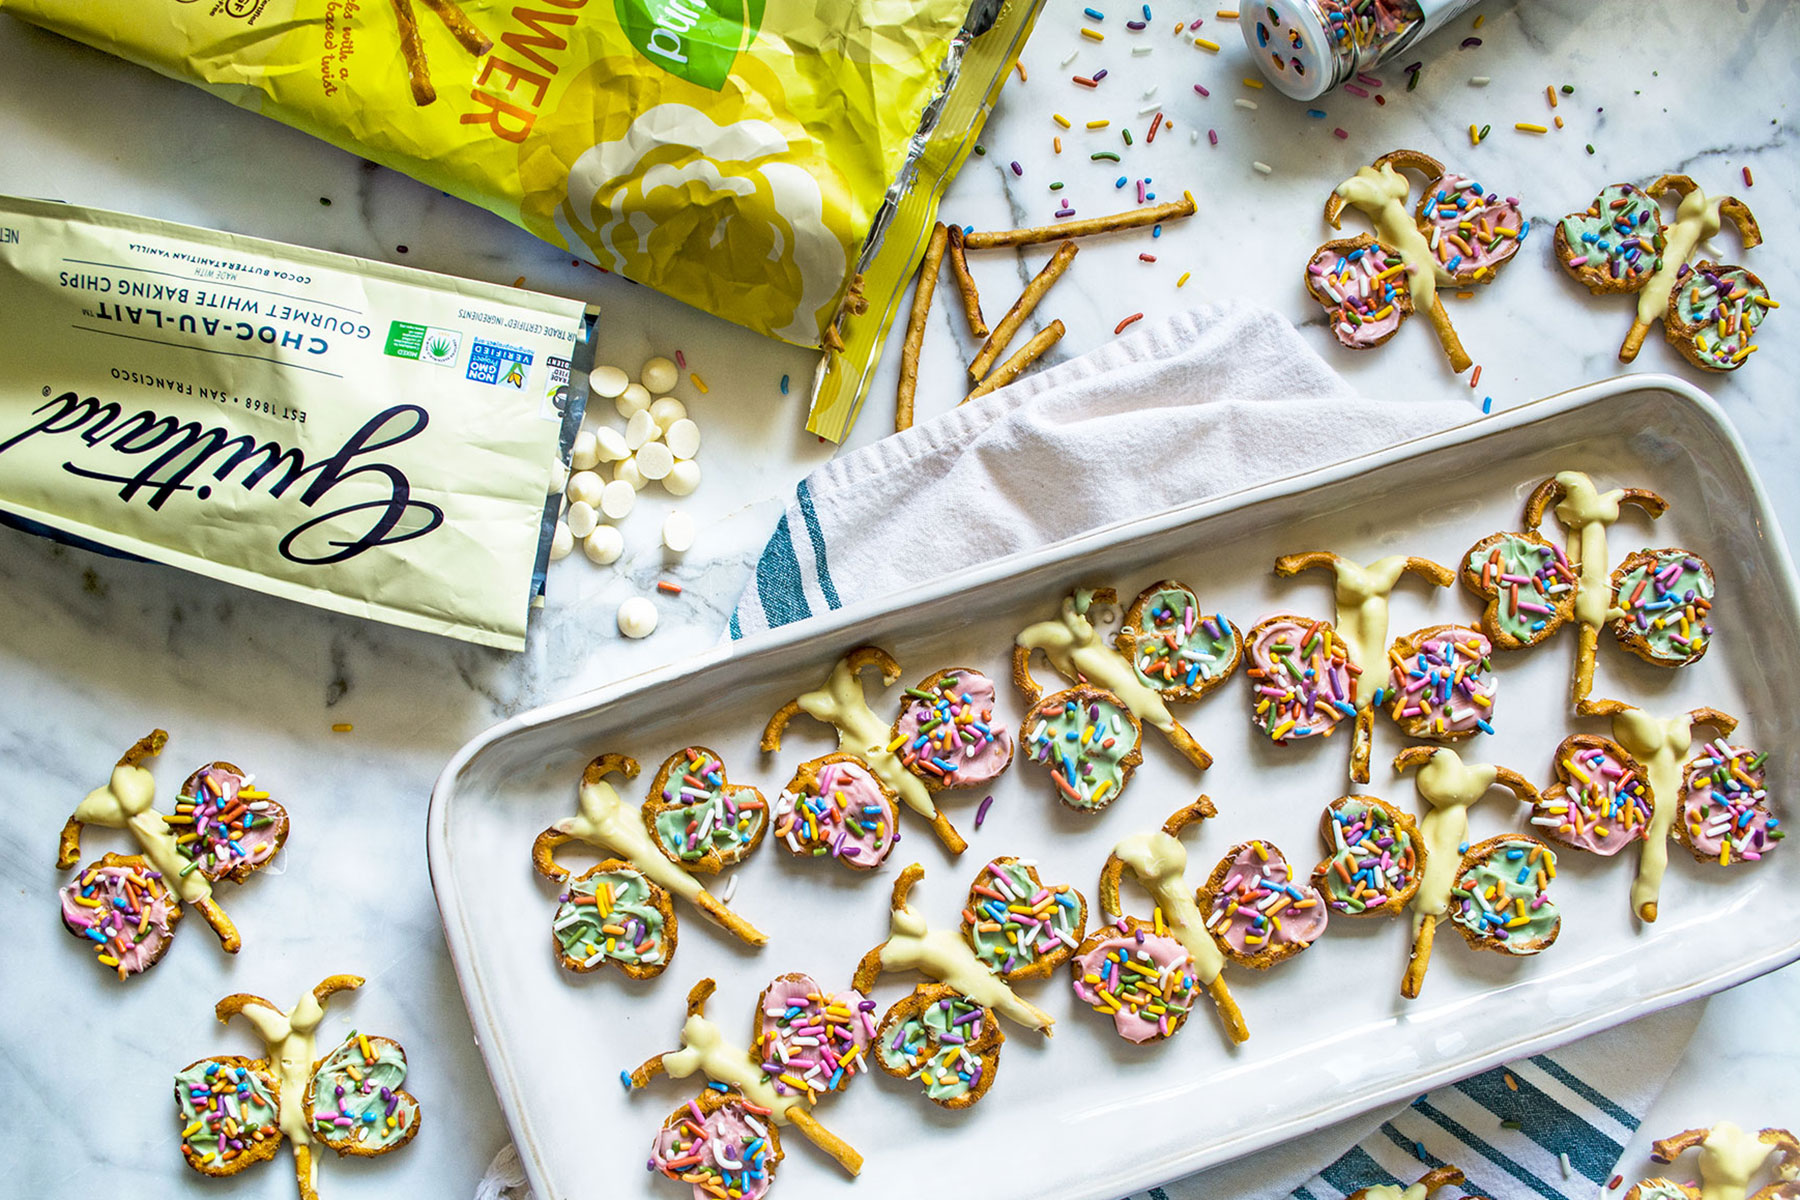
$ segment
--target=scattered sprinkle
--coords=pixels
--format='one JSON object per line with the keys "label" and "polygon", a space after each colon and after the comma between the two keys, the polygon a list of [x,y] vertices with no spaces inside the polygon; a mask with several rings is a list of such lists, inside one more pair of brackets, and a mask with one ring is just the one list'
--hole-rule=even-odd
{"label": "scattered sprinkle", "polygon": [[1216,17],[1221,20],[1237,20],[1240,13],[1236,10],[1231,10],[1221,9],[1216,12]]}
{"label": "scattered sprinkle", "polygon": [[1493,400],[1491,396],[1488,396],[1483,399],[1482,410],[1483,414],[1490,414],[1492,410],[1492,406]]}
{"label": "scattered sprinkle", "polygon": [[1466,49],[1478,47],[1482,44],[1482,39],[1475,37],[1470,37],[1463,40],[1459,48]]}
{"label": "scattered sprinkle", "polygon": [[349,723],[338,723],[331,726],[333,733],[348,733],[353,731],[353,724]]}
{"label": "scattered sprinkle", "polygon": [[1340,127],[1332,129],[1334,136],[1341,140],[1346,140],[1349,136],[1346,130]]}
{"label": "scattered sprinkle", "polygon": [[1208,132],[1209,143],[1214,146],[1217,146],[1219,139],[1215,129],[1209,129]]}
{"label": "scattered sprinkle", "polygon": [[790,379],[789,375],[785,374],[781,377],[780,386],[781,394],[788,395],[790,387]]}
{"label": "scattered sprinkle", "polygon": [[1252,166],[1257,172],[1264,175],[1268,175],[1272,174],[1272,167],[1268,164],[1258,161],[1253,161]]}
{"label": "scattered sprinkle", "polygon": [[1573,85],[1563,84],[1560,89],[1563,95],[1573,95],[1575,90]]}
{"label": "scattered sprinkle", "polygon": [[1089,28],[1084,27],[1081,32],[1084,37],[1097,42],[1104,40],[1105,35],[1099,31]]}
{"label": "scattered sprinkle", "polygon": [[1098,161],[1103,160],[1115,162],[1121,161],[1120,155],[1115,152],[1106,151],[1092,153],[1090,157],[1092,161]]}
{"label": "scattered sprinkle", "polygon": [[1324,110],[1316,109],[1307,109],[1307,116],[1317,119],[1322,119],[1326,118],[1327,114]]}
{"label": "scattered sprinkle", "polygon": [[1244,86],[1258,90],[1262,90],[1265,86],[1263,80],[1247,77],[1242,80]]}
{"label": "scattered sprinkle", "polygon": [[1188,279],[1190,278],[1191,272],[1184,272],[1178,279],[1176,285],[1178,289],[1184,286]]}
{"label": "scattered sprinkle", "polygon": [[1123,319],[1115,328],[1114,333],[1117,335],[1123,332],[1125,328],[1142,319],[1144,315],[1142,312],[1137,312]]}
{"label": "scattered sprinkle", "polygon": [[1510,1091],[1517,1092],[1518,1088],[1517,1082],[1509,1072],[1503,1072],[1503,1079],[1507,1087]]}
{"label": "scattered sprinkle", "polygon": [[1480,364],[1477,364],[1472,373],[1469,382],[1470,389],[1475,389],[1478,385],[1482,368]]}
{"label": "scattered sprinkle", "polygon": [[1027,82],[1028,78],[1026,69],[1022,61],[1015,61],[1015,69],[1020,79],[1021,83]]}
{"label": "scattered sprinkle", "polygon": [[1053,113],[1052,116],[1057,125],[1064,129],[1071,128],[1071,123],[1068,118],[1059,113]]}
{"label": "scattered sprinkle", "polygon": [[1219,44],[1208,39],[1200,37],[1194,38],[1194,45],[1211,53],[1217,53],[1221,50]]}
{"label": "scattered sprinkle", "polygon": [[1545,89],[1546,97],[1550,107],[1554,110],[1558,105],[1557,96],[1554,85],[1547,85]]}
{"label": "scattered sprinkle", "polygon": [[703,395],[709,394],[709,388],[697,373],[690,372],[689,378],[694,387]]}
{"label": "scattered sprinkle", "polygon": [[681,594],[683,590],[681,586],[675,583],[668,581],[659,581],[656,588],[661,592],[672,595],[677,595]]}
{"label": "scattered sprinkle", "polygon": [[1105,18],[1103,13],[1091,7],[1084,8],[1084,14],[1090,19],[1097,21],[1103,21]]}
{"label": "scattered sprinkle", "polygon": [[1483,23],[1485,18],[1485,14],[1477,14],[1473,21],[1472,28],[1479,29]]}
{"label": "scattered sprinkle", "polygon": [[1210,96],[1210,92],[1203,86],[1196,83],[1193,87],[1195,92],[1204,97]]}
{"label": "scattered sprinkle", "polygon": [[628,1071],[621,1070],[619,1077],[622,1085],[627,1092],[632,1091],[634,1084]]}
{"label": "scattered sprinkle", "polygon": [[1023,172],[1021,164],[1016,159],[1010,163],[1010,167],[1015,176],[1022,176]]}
{"label": "scattered sprinkle", "polygon": [[1516,122],[1515,129],[1522,132],[1537,134],[1544,134],[1549,132],[1545,126],[1533,123],[1523,122]]}
{"label": "scattered sprinkle", "polygon": [[1141,261],[1151,263],[1157,262],[1156,256],[1146,253],[1141,252],[1138,256]]}
{"label": "scattered sprinkle", "polygon": [[1066,69],[1075,60],[1078,55],[1079,51],[1073,51],[1061,62],[1060,67]]}
{"label": "scattered sprinkle", "polygon": [[1568,1179],[1572,1178],[1572,1166],[1567,1152],[1560,1152],[1558,1156],[1560,1166],[1563,1178]]}
{"label": "scattered sprinkle", "polygon": [[1077,75],[1072,77],[1073,81],[1077,84],[1090,88],[1098,87],[1096,79]]}
{"label": "scattered sprinkle", "polygon": [[1470,86],[1481,87],[1487,87],[1491,81],[1491,77],[1487,76],[1474,76],[1469,79]]}
{"label": "scattered sprinkle", "polygon": [[1134,143],[1129,129],[1122,128],[1120,132],[1124,142],[1128,147]]}
{"label": "scattered sprinkle", "polygon": [[1254,111],[1259,107],[1256,102],[1247,98],[1238,98],[1233,101],[1235,106],[1241,108]]}
{"label": "scattered sprinkle", "polygon": [[1608,1190],[1616,1190],[1621,1184],[1623,1180],[1622,1174],[1615,1174],[1607,1184]]}
{"label": "scattered sprinkle", "polygon": [[982,802],[978,808],[974,823],[976,830],[980,829],[993,802],[993,796],[989,795]]}
{"label": "scattered sprinkle", "polygon": [[1753,187],[1753,180],[1751,168],[1746,164],[1742,169],[1742,177],[1745,188]]}

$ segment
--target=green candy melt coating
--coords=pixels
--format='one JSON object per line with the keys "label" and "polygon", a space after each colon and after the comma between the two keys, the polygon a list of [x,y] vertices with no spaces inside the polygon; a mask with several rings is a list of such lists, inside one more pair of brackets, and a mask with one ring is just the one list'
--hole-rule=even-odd
{"label": "green candy melt coating", "polygon": [[[1677,663],[1687,662],[1703,651],[1710,636],[1701,628],[1709,622],[1705,609],[1710,606],[1714,592],[1713,581],[1703,568],[1685,565],[1693,559],[1685,551],[1657,554],[1653,562],[1635,568],[1624,576],[1617,590],[1617,603],[1645,639],[1653,655],[1660,660]],[[1683,614],[1689,590],[1705,604],[1688,623],[1688,633],[1683,635]],[[1654,577],[1676,563],[1683,565],[1669,588],[1663,588]],[[1634,605],[1632,597],[1644,583],[1643,591]],[[1684,645],[1675,639],[1687,636],[1688,644]],[[1646,618],[1642,624],[1636,620],[1640,613]]]}
{"label": "green candy melt coating", "polygon": [[[1092,699],[1084,702],[1066,701],[1060,711],[1044,715],[1042,706],[1036,709],[1027,727],[1026,741],[1029,757],[1047,766],[1075,791],[1075,797],[1063,792],[1064,800],[1078,807],[1095,807],[1095,792],[1105,785],[1100,797],[1102,804],[1116,798],[1125,775],[1119,762],[1132,751],[1136,742],[1126,710],[1107,701]],[[1088,707],[1098,707],[1098,720],[1089,720]]]}
{"label": "green candy melt coating", "polygon": [[[1495,550],[1500,551],[1499,574],[1531,577],[1530,594],[1521,593],[1521,598],[1546,607],[1555,607],[1547,588],[1560,578],[1551,572],[1557,558],[1553,548],[1523,538],[1507,537],[1488,549],[1471,554],[1466,568],[1479,577]],[[1539,633],[1533,626],[1548,619],[1548,615],[1519,610],[1511,611],[1507,585],[1497,585],[1498,595],[1494,610],[1495,627],[1517,641],[1527,642]]]}
{"label": "green candy melt coating", "polygon": [[313,1079],[313,1111],[307,1115],[314,1131],[338,1141],[348,1135],[356,1144],[381,1149],[407,1138],[417,1118],[417,1105],[410,1097],[398,1094],[405,1081],[407,1070],[404,1054],[397,1045],[384,1039],[367,1039],[371,1058],[364,1055],[361,1040],[353,1035],[324,1058]]}
{"label": "green candy melt coating", "polygon": [[[278,1098],[267,1087],[264,1077],[247,1067],[206,1060],[176,1074],[174,1086],[183,1133],[182,1141],[204,1165],[211,1166],[220,1152],[224,1118],[229,1117],[240,1130],[239,1139],[247,1145],[251,1141],[244,1133],[260,1128],[267,1129],[266,1137],[280,1138]],[[229,1151],[231,1138],[225,1138],[225,1148]]]}
{"label": "green candy melt coating", "polygon": [[[1219,620],[1222,636],[1214,637],[1204,626],[1210,614],[1200,611],[1197,597],[1185,588],[1158,589],[1143,605],[1137,622],[1139,635],[1132,659],[1132,669],[1141,682],[1160,691],[1201,685],[1215,677],[1230,663],[1237,649],[1229,625]],[[1181,632],[1187,627],[1188,611],[1195,611],[1193,633],[1183,636]],[[1157,614],[1168,610],[1174,617],[1164,624],[1158,624]],[[1163,637],[1172,632],[1178,644],[1172,649]],[[1146,665],[1159,668],[1156,675],[1145,674]],[[1172,669],[1168,674],[1161,673],[1165,663]],[[1196,663],[1199,671],[1188,680]]]}
{"label": "green candy melt coating", "polygon": [[[560,904],[553,919],[553,932],[566,957],[588,963],[607,959],[628,965],[653,965],[664,960],[663,916],[651,902],[648,882],[636,872],[612,871],[569,882],[568,899]],[[606,944],[613,936],[602,931],[604,924],[618,924],[631,917],[643,923],[650,943],[640,952],[637,945],[618,939],[609,951]],[[575,897],[594,898],[602,882],[612,886],[613,904],[612,912],[602,918],[598,903],[575,903]]]}
{"label": "green candy melt coating", "polygon": [[[1079,912],[1078,903],[1067,887],[1043,889],[1031,879],[1025,866],[1016,862],[990,864],[979,881],[980,885],[996,890],[994,875],[998,870],[1019,904],[1028,905],[1039,890],[1050,890],[1054,894],[1043,916],[1049,927],[1021,924],[1021,914],[1010,913],[1002,902],[983,897],[971,910],[975,921],[970,935],[975,954],[997,974],[1005,971],[1010,960],[1015,968],[1035,962],[1042,955],[1069,944],[1063,938],[1074,939],[1075,925]],[[981,925],[1000,922],[1004,928],[984,931]],[[1009,932],[1017,935],[1016,943],[1008,937]]]}
{"label": "green candy melt coating", "polygon": [[[1548,875],[1555,870],[1555,853],[1533,842],[1510,838],[1476,862],[1465,865],[1451,894],[1450,915],[1455,922],[1477,934],[1495,938],[1500,949],[1521,956],[1538,952],[1523,945],[1548,936],[1561,922],[1558,907],[1548,900],[1533,908],[1533,902],[1548,890]],[[1525,901],[1524,918],[1515,926],[1510,923],[1519,919],[1516,903]],[[1537,862],[1530,861],[1533,849],[1540,853]],[[1500,899],[1494,899],[1498,887]],[[1540,874],[1545,876],[1540,888]]]}
{"label": "green candy melt coating", "polygon": [[884,1063],[896,1069],[910,1068],[908,1078],[922,1080],[927,1097],[936,1100],[949,1100],[967,1094],[975,1084],[974,1071],[980,1067],[980,1056],[969,1054],[962,1045],[941,1043],[945,1033],[973,1040],[983,1021],[994,1018],[983,1016],[961,1025],[956,1024],[971,1013],[980,1013],[980,1006],[964,998],[957,997],[929,1005],[922,1014],[901,1021],[896,1031],[885,1035],[877,1051]]}

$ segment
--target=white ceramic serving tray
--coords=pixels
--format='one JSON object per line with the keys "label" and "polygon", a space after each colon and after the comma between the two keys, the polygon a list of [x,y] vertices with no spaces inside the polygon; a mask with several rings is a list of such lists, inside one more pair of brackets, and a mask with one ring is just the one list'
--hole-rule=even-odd
{"label": "white ceramic serving tray", "polygon": [[[942,666],[975,666],[1001,683],[999,711],[1016,731],[1024,703],[1007,682],[1014,632],[1053,613],[1071,586],[1114,584],[1124,598],[1163,576],[1185,581],[1242,628],[1279,609],[1330,617],[1330,577],[1274,578],[1277,554],[1327,548],[1365,562],[1390,553],[1423,554],[1450,566],[1484,534],[1517,527],[1526,493],[1557,469],[1584,469],[1602,486],[1650,486],[1671,502],[1660,522],[1631,509],[1612,531],[1613,562],[1640,546],[1684,545],[1705,555],[1718,575],[1717,642],[1699,665],[1675,672],[1644,666],[1603,636],[1596,690],[1668,715],[1706,704],[1745,718],[1737,740],[1766,749],[1777,803],[1800,775],[1800,619],[1792,561],[1734,433],[1708,398],[1675,378],[1638,376],[1584,388],[1350,462],[1130,523],[768,635],[513,718],[462,748],[436,783],[428,826],[430,870],[454,964],[491,1078],[539,1198],[686,1196],[644,1168],[654,1131],[700,1084],[664,1079],[627,1094],[618,1072],[676,1044],[686,990],[704,975],[720,981],[707,1013],[747,1041],[758,991],[774,975],[801,970],[843,988],[861,954],[886,937],[889,884],[907,862],[927,869],[913,897],[935,926],[954,924],[968,886],[989,855],[1035,856],[1046,880],[1072,882],[1095,904],[1096,879],[1113,843],[1207,792],[1221,815],[1184,835],[1196,884],[1234,841],[1272,839],[1303,872],[1320,858],[1319,813],[1346,788],[1349,730],[1279,749],[1251,730],[1242,675],[1179,716],[1218,760],[1201,775],[1146,729],[1143,765],[1120,800],[1095,817],[1063,809],[1038,766],[1018,762],[999,782],[983,829],[973,828],[981,792],[952,793],[944,805],[971,845],[956,861],[916,819],[883,869],[867,874],[792,856],[771,837],[738,874],[734,906],[771,936],[762,951],[748,950],[683,906],[675,963],[655,981],[564,974],[550,952],[555,891],[528,863],[534,834],[575,809],[577,776],[591,755],[617,750],[640,760],[643,788],[666,753],[698,741],[722,754],[731,777],[775,797],[797,763],[836,747],[829,728],[798,717],[776,757],[757,751],[758,731],[782,702],[819,684],[839,654],[867,641],[890,649],[910,686]],[[1560,942],[1535,959],[1474,952],[1445,930],[1419,1000],[1399,997],[1410,923],[1337,917],[1311,950],[1266,973],[1226,968],[1252,1037],[1234,1050],[1205,1002],[1172,1041],[1133,1047],[1071,995],[1067,971],[1020,989],[1057,1019],[1053,1040],[1011,1026],[993,1089],[974,1109],[950,1113],[927,1102],[916,1086],[878,1073],[818,1107],[819,1118],[867,1156],[854,1183],[795,1131],[785,1138],[778,1197],[915,1196],[926,1181],[953,1181],[956,1194],[1107,1200],[1750,977],[1800,958],[1800,846],[1730,870],[1700,865],[1674,845],[1659,922],[1640,928],[1628,912],[1636,848],[1613,860],[1566,850],[1552,894],[1565,914]],[[1570,731],[1608,732],[1605,720],[1573,718],[1567,700],[1575,634],[1569,629],[1536,650],[1498,657],[1497,733],[1462,750],[1549,783],[1553,747]],[[1408,578],[1394,592],[1391,634],[1479,613],[1473,596]],[[1377,718],[1372,792],[1417,812],[1412,785],[1389,768],[1403,740],[1386,716]],[[1527,827],[1527,810],[1497,790],[1472,811],[1473,839]],[[920,980],[888,975],[874,996],[885,1009]],[[872,707],[889,718],[899,702],[869,676]],[[1125,906],[1147,917],[1150,903],[1127,884]]]}

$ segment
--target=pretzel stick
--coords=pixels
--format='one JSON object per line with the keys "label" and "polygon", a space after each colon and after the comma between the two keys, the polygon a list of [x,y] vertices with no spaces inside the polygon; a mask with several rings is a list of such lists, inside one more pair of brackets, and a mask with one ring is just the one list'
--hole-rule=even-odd
{"label": "pretzel stick", "polygon": [[461,45],[472,54],[479,56],[492,49],[493,41],[475,27],[462,12],[455,0],[421,0],[442,22]]}
{"label": "pretzel stick", "polygon": [[429,71],[417,24],[416,15],[409,0],[390,0],[395,13],[400,39],[400,47],[407,69],[410,88],[415,105],[422,107],[435,102],[436,93],[429,76]]}
{"label": "pretzel stick", "polygon": [[1065,334],[1065,327],[1059,318],[1032,337],[1019,351],[990,373],[960,403],[965,403],[1011,383]]}
{"label": "pretzel stick", "polygon": [[948,232],[948,255],[953,275],[959,290],[972,336],[985,339],[991,332],[981,311],[980,296],[967,264],[964,241],[964,232],[961,226],[951,226]]}
{"label": "pretzel stick", "polygon": [[918,362],[928,315],[943,259],[948,237],[946,226],[941,221],[935,225],[919,270],[902,351],[894,430],[900,433],[913,425],[914,400],[918,378]]}
{"label": "pretzel stick", "polygon": [[1194,215],[1197,207],[1190,193],[1178,201],[1106,216],[1078,220],[1055,226],[1043,226],[1002,231],[969,233],[962,241],[969,249],[979,249],[1047,243],[1065,239],[1107,233],[1156,224],[1164,220]]}
{"label": "pretzel stick", "polygon": [[1007,347],[1023,323],[1078,252],[1074,242],[1065,240],[1043,269],[1028,283],[1016,302],[995,328],[969,368],[970,377],[978,383],[987,375],[994,362]]}

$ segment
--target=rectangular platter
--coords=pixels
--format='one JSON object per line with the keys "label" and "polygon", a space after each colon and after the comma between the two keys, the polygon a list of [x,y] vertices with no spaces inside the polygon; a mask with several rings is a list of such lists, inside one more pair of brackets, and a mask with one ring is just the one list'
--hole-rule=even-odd
{"label": "rectangular platter", "polygon": [[[757,750],[763,722],[788,699],[820,685],[836,658],[864,642],[888,648],[910,687],[943,666],[977,668],[998,682],[997,716],[1016,732],[1026,706],[1008,680],[1014,634],[1052,615],[1072,587],[1112,585],[1127,599],[1157,579],[1178,578],[1244,630],[1275,611],[1332,617],[1330,575],[1274,578],[1276,555],[1321,548],[1364,562],[1398,552],[1454,565],[1481,536],[1520,525],[1524,497],[1557,470],[1585,470],[1600,487],[1650,487],[1670,502],[1660,521],[1630,508],[1610,532],[1613,563],[1639,547],[1683,546],[1706,557],[1717,575],[1717,641],[1698,664],[1673,672],[1641,664],[1603,633],[1595,691],[1667,716],[1710,705],[1743,720],[1734,742],[1764,749],[1775,809],[1800,773],[1800,623],[1792,561],[1735,434],[1709,399],[1675,378],[1635,375],[1541,400],[1494,418],[1270,485],[1128,523],[725,648],[512,718],[467,745],[446,768],[434,789],[427,833],[431,873],[454,966],[493,1084],[539,1198],[686,1196],[686,1188],[644,1170],[654,1132],[701,1084],[664,1079],[627,1093],[618,1073],[677,1043],[687,988],[705,975],[719,980],[707,1014],[747,1043],[758,991],[774,976],[797,970],[842,989],[863,953],[887,937],[890,882],[911,861],[926,868],[912,899],[934,928],[955,925],[969,885],[991,855],[1035,858],[1046,881],[1073,883],[1097,910],[1096,880],[1112,846],[1207,793],[1220,815],[1185,834],[1192,885],[1237,841],[1273,841],[1304,874],[1321,858],[1320,813],[1333,798],[1360,789],[1418,813],[1412,781],[1390,769],[1405,741],[1387,716],[1377,717],[1372,783],[1348,787],[1349,730],[1277,748],[1251,727],[1243,674],[1176,715],[1217,758],[1202,774],[1147,728],[1143,764],[1117,802],[1094,816],[1062,807],[1044,770],[1020,759],[990,790],[942,794],[941,805],[971,844],[958,860],[910,813],[895,853],[874,873],[792,856],[772,837],[741,867],[732,906],[770,935],[760,952],[738,944],[679,900],[680,940],[672,966],[654,981],[562,972],[550,949],[557,889],[530,869],[534,835],[573,811],[585,761],[607,750],[636,757],[645,772],[621,793],[639,800],[666,755],[697,742],[721,754],[733,783],[755,784],[772,801],[800,762],[837,748],[830,727],[797,717],[776,756]],[[1174,1039],[1134,1047],[1071,994],[1068,969],[1018,990],[1057,1019],[1052,1040],[1012,1025],[988,1096],[960,1113],[930,1105],[914,1083],[876,1074],[819,1106],[818,1118],[867,1157],[854,1183],[796,1131],[786,1131],[777,1197],[916,1196],[921,1186],[949,1182],[958,1194],[1107,1200],[1765,972],[1800,956],[1800,852],[1721,870],[1673,845],[1659,921],[1639,926],[1628,909],[1637,848],[1610,859],[1564,849],[1551,893],[1564,914],[1559,942],[1536,958],[1474,952],[1445,927],[1419,1000],[1398,995],[1409,947],[1409,920],[1336,918],[1311,950],[1266,972],[1225,968],[1252,1036],[1231,1048],[1204,998]],[[1572,732],[1610,733],[1605,719],[1574,717],[1567,698],[1576,634],[1569,628],[1536,650],[1496,655],[1495,733],[1461,746],[1464,757],[1511,766],[1545,787],[1557,742]],[[1390,636],[1479,615],[1474,596],[1409,577],[1394,590]],[[1527,809],[1498,789],[1471,810],[1471,840],[1529,828]],[[884,1010],[920,978],[885,974],[873,994]],[[888,721],[900,700],[869,675],[869,704]],[[1127,881],[1124,908],[1148,918],[1151,903]],[[978,831],[975,808],[991,792],[994,804]]]}

